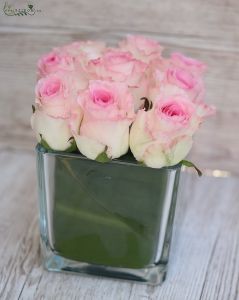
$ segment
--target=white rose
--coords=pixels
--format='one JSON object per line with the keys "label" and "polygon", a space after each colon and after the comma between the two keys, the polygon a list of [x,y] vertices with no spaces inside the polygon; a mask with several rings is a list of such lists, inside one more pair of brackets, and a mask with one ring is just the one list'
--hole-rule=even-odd
{"label": "white rose", "polygon": [[48,115],[44,112],[40,110],[36,110],[31,117],[31,126],[35,133],[38,142],[41,142],[42,139],[48,144],[51,149],[55,150],[62,151],[66,150],[71,147],[72,142],[73,141],[69,139],[72,137],[71,126],[74,128],[76,123],[79,123],[79,119],[76,120],[72,119],[70,125],[69,119],[54,118]]}

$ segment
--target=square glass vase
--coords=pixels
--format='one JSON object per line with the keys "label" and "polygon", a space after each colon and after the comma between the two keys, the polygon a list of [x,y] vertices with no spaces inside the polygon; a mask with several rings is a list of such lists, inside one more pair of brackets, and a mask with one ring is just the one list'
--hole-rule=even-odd
{"label": "square glass vase", "polygon": [[69,153],[49,151],[38,144],[36,148],[37,155],[40,219],[40,231],[41,247],[44,267],[51,271],[63,271],[93,275],[99,275],[142,282],[154,285],[161,283],[165,278],[167,268],[179,179],[181,165],[158,169],[149,168],[141,165],[129,154],[115,160],[105,163],[90,160],[78,153]]}

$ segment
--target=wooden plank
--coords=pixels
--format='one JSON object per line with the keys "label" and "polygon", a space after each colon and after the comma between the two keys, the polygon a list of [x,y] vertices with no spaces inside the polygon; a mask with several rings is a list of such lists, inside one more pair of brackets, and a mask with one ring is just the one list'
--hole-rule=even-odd
{"label": "wooden plank", "polygon": [[[81,276],[52,273],[45,272],[44,270],[41,276],[39,272],[36,276],[36,273],[34,269],[30,275],[27,280],[26,284],[21,295],[19,299],[65,299],[95,299],[124,300],[129,299],[132,284],[130,283],[107,279],[85,277]],[[34,282],[32,286],[32,276],[40,278]]]}
{"label": "wooden plank", "polygon": [[[60,28],[74,28],[79,31],[83,29],[118,30],[129,31],[133,30],[143,33],[152,33],[169,35],[172,34],[182,36],[196,36],[204,38],[207,40],[217,40],[230,45],[237,46],[239,41],[239,33],[236,29],[239,25],[238,10],[238,0],[215,0],[205,1],[189,0],[179,1],[175,0],[161,1],[148,0],[128,1],[104,0],[92,1],[94,0],[85,1],[81,0],[77,1],[72,0],[56,3],[52,1],[42,0],[41,2],[33,1],[36,8],[41,10],[41,13],[37,13],[33,16],[17,17],[11,17],[5,16],[2,12],[0,23],[3,26],[8,26],[36,28],[49,28],[53,29]],[[18,8],[25,7],[27,3],[23,0],[12,0],[8,2]]]}
{"label": "wooden plank", "polygon": [[38,224],[36,216],[36,197],[35,193],[36,187],[35,176],[33,176],[35,172],[35,164],[32,155],[28,155],[23,153],[14,154],[0,152],[1,170],[1,175],[0,192],[1,196],[0,207],[0,226],[1,230],[0,241],[1,246],[0,251],[0,299],[17,299],[20,293],[26,279],[33,265],[33,260],[39,247],[38,244],[39,236],[37,233]]}
{"label": "wooden plank", "polygon": [[[239,252],[238,243],[238,234],[230,234],[228,237],[228,233],[229,232],[225,231],[221,234],[221,238],[219,239],[214,251],[213,256],[211,256],[210,262],[208,266],[207,275],[205,278],[202,291],[201,292],[201,298],[199,298],[203,300],[212,299],[238,299],[239,295],[238,291],[239,281],[239,267],[238,250]],[[226,248],[224,247],[225,243],[231,246]]]}
{"label": "wooden plank", "polygon": [[[1,151],[0,156],[0,161],[2,168],[0,187],[1,198],[0,205],[0,226],[1,230],[0,241],[1,245],[0,254],[0,299],[77,299],[96,300],[100,299],[127,300],[149,299],[154,300],[204,299],[213,300],[238,299],[239,269],[238,249],[239,233],[239,225],[238,178],[217,178],[205,176],[199,179],[194,173],[183,173],[180,184],[180,189],[173,236],[167,280],[159,287],[152,287],[145,285],[95,277],[86,277],[52,273],[44,271],[40,265],[39,250],[39,236],[37,222],[35,163],[35,159],[31,152],[9,152]],[[18,180],[12,180],[17,176]]]}

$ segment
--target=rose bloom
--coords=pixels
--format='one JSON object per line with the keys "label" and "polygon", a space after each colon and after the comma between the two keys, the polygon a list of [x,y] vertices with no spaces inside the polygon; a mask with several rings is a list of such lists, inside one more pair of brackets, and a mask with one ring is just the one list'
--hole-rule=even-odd
{"label": "rose bloom", "polygon": [[178,52],[175,52],[171,54],[171,60],[174,64],[174,65],[183,68],[181,69],[185,69],[189,70],[194,73],[201,74],[206,71],[207,68],[206,64],[200,61],[184,55]]}
{"label": "rose bloom", "polygon": [[205,95],[205,90],[202,76],[203,71],[206,69],[206,65],[196,60],[184,56],[179,53],[174,53],[170,58],[159,61],[155,64],[155,68],[151,68],[151,77],[149,91],[148,96],[153,102],[159,93],[163,94],[167,96],[174,94],[187,95],[190,99],[197,107],[198,114],[202,117],[205,117],[211,115],[215,112],[215,108],[209,105],[206,105],[204,101]]}
{"label": "rose bloom", "polygon": [[[180,67],[175,67],[171,65],[168,66],[163,74],[159,72],[156,71],[155,75],[156,79],[156,90],[163,87],[168,86],[174,86],[176,87],[183,92],[185,92],[193,102],[199,101],[203,101],[205,93],[205,90],[203,82],[201,75],[197,74],[194,74],[188,70],[179,68]],[[156,77],[160,76],[160,78],[159,79]]]}
{"label": "rose bloom", "polygon": [[74,60],[71,55],[57,51],[53,51],[49,53],[44,55],[39,59],[38,64],[38,73],[39,77],[43,77],[49,74],[59,71],[72,71],[75,69]]}
{"label": "rose bloom", "polygon": [[96,59],[100,57],[105,50],[106,47],[104,42],[98,41],[93,41],[87,40],[89,41],[84,41],[74,42],[72,43],[59,48],[59,51],[61,51],[65,52],[73,57],[79,57],[77,56],[83,57],[89,61],[93,59]]}
{"label": "rose bloom", "polygon": [[160,46],[158,42],[152,39],[148,38],[138,35],[128,35],[127,38],[119,43],[120,48],[125,51],[129,51],[135,58],[140,60],[146,63],[149,63],[155,60],[157,60],[161,58],[162,47]]}
{"label": "rose bloom", "polygon": [[38,64],[38,72],[39,78],[55,72],[62,71],[67,71],[71,72],[74,71],[79,73],[83,72],[87,73],[88,64],[90,60],[99,58],[105,50],[105,43],[101,42],[91,41],[79,41],[81,42],[76,42],[66,45],[62,47],[54,48],[51,52],[44,55],[39,59]]}
{"label": "rose bloom", "polygon": [[110,49],[105,52],[103,56],[97,59],[90,62],[92,73],[102,79],[123,82],[130,86],[134,86],[137,85],[146,69],[147,65],[139,60],[134,58],[131,53],[114,49]]}
{"label": "rose bloom", "polygon": [[103,56],[95,60],[92,60],[89,64],[90,73],[93,78],[113,81],[126,83],[131,91],[134,98],[135,107],[136,111],[140,105],[140,98],[145,96],[147,89],[147,79],[145,73],[147,65],[141,61],[134,58],[131,53],[114,49],[108,49]]}
{"label": "rose bloom", "polygon": [[166,72],[167,81],[172,84],[174,84],[183,89],[188,93],[193,102],[203,102],[205,95],[205,90],[202,76],[206,68],[206,64],[203,63],[195,59],[190,58],[185,56],[180,53],[172,53],[170,60],[170,64],[168,69]]}
{"label": "rose bloom", "polygon": [[45,77],[40,79],[37,83],[35,90],[36,97],[36,101],[37,105],[41,107],[41,110],[44,110],[49,116],[63,118],[68,118],[72,109],[77,105],[76,99],[79,91],[83,89],[87,86],[87,82],[76,77],[74,74],[71,77],[68,73],[62,72],[51,74]]}
{"label": "rose bloom", "polygon": [[189,98],[176,95],[165,98],[159,97],[155,102],[152,110],[146,111],[142,110],[138,111],[135,122],[133,123],[130,134],[130,147],[135,159],[150,167],[157,168],[174,165],[178,163],[187,155],[191,148],[192,144],[192,136],[197,129],[201,121],[201,120],[197,115],[195,105],[191,102]]}
{"label": "rose bloom", "polygon": [[[59,49],[60,52],[63,52],[73,57],[75,62],[76,68],[79,72],[83,72],[82,71],[86,74],[88,74],[89,68],[89,62],[92,60],[98,59],[105,52],[106,46],[105,48],[105,43],[98,41],[78,41],[80,42],[75,42],[73,43],[60,48]],[[92,79],[90,75],[88,79]]]}
{"label": "rose bloom", "polygon": [[129,143],[129,128],[134,118],[134,109],[132,96],[128,91],[127,86],[122,83],[111,82],[98,80],[93,80],[89,82],[89,88],[84,92],[79,95],[78,101],[82,108],[84,113],[79,135],[75,135],[75,139],[80,152],[91,159],[95,159],[100,154],[106,150],[106,153],[109,158],[116,158],[124,154],[128,151]]}
{"label": "rose bloom", "polygon": [[77,100],[78,91],[80,90],[80,85],[78,81],[75,81],[75,76],[70,77],[68,73],[60,72],[48,75],[38,81],[35,89],[36,97],[36,110],[31,118],[31,124],[34,131],[39,142],[44,139],[52,149],[63,151],[70,147],[71,143],[69,140],[73,133],[78,133],[80,124],[82,117],[82,111],[76,100]]}
{"label": "rose bloom", "polygon": [[43,139],[48,145],[51,149],[59,151],[65,151],[71,147],[72,139],[71,141],[72,135],[72,129],[77,130],[81,121],[82,117],[82,112],[80,108],[74,111],[69,118],[65,119],[61,118],[55,118],[50,116],[45,112],[37,108],[31,117],[31,126],[36,136],[37,141],[40,143]]}

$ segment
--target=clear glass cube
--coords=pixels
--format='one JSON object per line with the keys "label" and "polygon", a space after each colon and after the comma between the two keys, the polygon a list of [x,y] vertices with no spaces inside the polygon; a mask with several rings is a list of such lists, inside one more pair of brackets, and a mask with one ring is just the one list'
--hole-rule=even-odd
{"label": "clear glass cube", "polygon": [[78,153],[69,153],[48,151],[38,144],[37,149],[40,214],[40,228],[42,252],[44,265],[50,271],[64,271],[105,276],[138,281],[153,284],[159,284],[165,279],[168,259],[181,165],[159,169],[148,168],[136,162],[130,154],[106,163],[101,163],[90,160]]}

